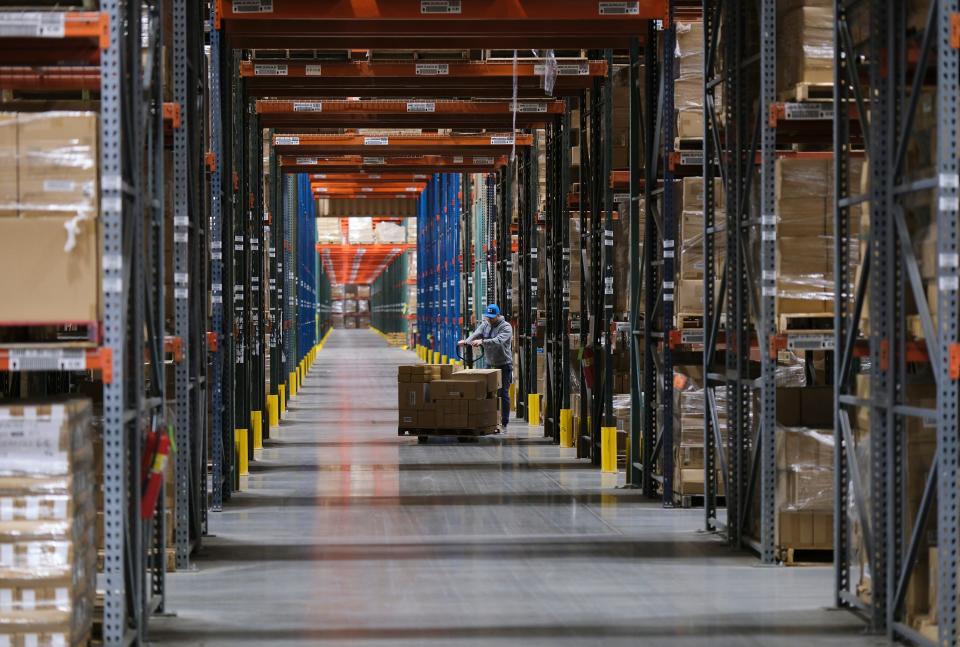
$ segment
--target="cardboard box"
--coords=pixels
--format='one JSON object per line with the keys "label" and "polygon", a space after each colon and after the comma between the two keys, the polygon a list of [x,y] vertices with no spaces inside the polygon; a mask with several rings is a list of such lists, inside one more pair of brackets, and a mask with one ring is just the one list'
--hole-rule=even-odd
{"label": "cardboard box", "polygon": [[448,399],[446,400],[440,400],[435,403],[434,409],[444,415],[451,414],[469,414],[468,401],[461,399]]}
{"label": "cardboard box", "polygon": [[424,409],[417,411],[418,428],[427,429],[433,429],[437,428],[437,421],[438,419],[436,410],[431,409]]}
{"label": "cardboard box", "polygon": [[495,413],[499,411],[499,398],[487,398],[489,399],[475,400],[471,400],[465,401],[467,405],[467,414],[472,415],[494,412]]}
{"label": "cardboard box", "polygon": [[400,428],[414,428],[418,427],[418,412],[415,410],[409,410],[399,409],[398,424]]}
{"label": "cardboard box", "polygon": [[16,113],[0,112],[0,217],[16,217],[19,211],[18,184],[18,125]]}
{"label": "cardboard box", "polygon": [[776,516],[776,529],[777,545],[784,548],[821,550],[828,550],[833,548],[833,511],[790,511],[784,510],[778,512]]}
{"label": "cardboard box", "polygon": [[467,427],[473,429],[477,429],[496,426],[499,422],[499,417],[497,411],[490,411],[480,413],[468,414]]}
{"label": "cardboard box", "polygon": [[444,379],[432,381],[430,396],[432,400],[437,401],[455,399],[482,399],[487,397],[486,382],[480,382],[475,380]]}
{"label": "cardboard box", "polygon": [[443,429],[466,429],[470,428],[468,416],[466,413],[443,413],[437,412],[437,427]]}
{"label": "cardboard box", "polygon": [[431,407],[431,402],[429,395],[429,386],[427,383],[415,382],[398,384],[398,408],[402,410],[417,410]]}
{"label": "cardboard box", "polygon": [[[85,323],[100,321],[100,240],[97,220],[75,221],[75,217],[54,216],[29,218],[0,218],[0,321],[6,324]],[[77,233],[72,236],[68,233],[69,224]]]}
{"label": "cardboard box", "polygon": [[475,380],[485,384],[486,392],[493,392],[498,390],[501,386],[501,371],[498,369],[468,369],[457,372],[456,380]]}
{"label": "cardboard box", "polygon": [[95,112],[44,112],[40,113],[19,113],[18,118],[18,195],[21,216],[81,215],[96,219],[99,213],[99,189],[98,185],[99,165],[99,119]]}

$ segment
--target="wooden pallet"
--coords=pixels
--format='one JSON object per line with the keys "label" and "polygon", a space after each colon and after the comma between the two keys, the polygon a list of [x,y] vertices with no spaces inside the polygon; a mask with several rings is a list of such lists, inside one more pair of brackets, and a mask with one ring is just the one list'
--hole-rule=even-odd
{"label": "wooden pallet", "polygon": [[[682,494],[674,493],[674,506],[686,509],[695,508],[703,508],[705,504],[705,494]],[[721,507],[725,506],[725,496],[720,495],[716,497],[716,505]]]}
{"label": "wooden pallet", "polygon": [[39,325],[21,325],[4,323],[0,322],[0,348],[23,348],[40,346],[54,348],[82,348],[95,347],[99,339],[99,326],[97,322],[81,323],[55,323]]}
{"label": "wooden pallet", "polygon": [[704,315],[701,313],[681,313],[676,315],[676,329],[680,330],[693,329],[702,329],[704,326]]}
{"label": "wooden pallet", "polygon": [[498,434],[498,426],[488,426],[490,427],[474,428],[450,429],[406,428],[398,427],[398,436],[417,436],[420,442],[424,442],[431,437],[455,437],[464,441],[475,439],[485,436]]}
{"label": "wooden pallet", "polygon": [[703,138],[686,138],[676,137],[674,143],[674,150],[679,151],[703,151]]}
{"label": "wooden pallet", "polygon": [[829,82],[799,82],[794,87],[780,93],[780,99],[783,101],[794,101],[798,102],[817,101],[832,101],[834,94],[834,84]]}
{"label": "wooden pallet", "polygon": [[797,566],[812,565],[821,566],[826,563],[833,563],[833,551],[832,547],[809,548],[800,548],[786,547],[780,546],[777,551],[777,559],[786,566]]}
{"label": "wooden pallet", "polygon": [[778,317],[778,332],[783,333],[828,333],[833,331],[834,325],[834,317],[833,313],[800,313],[780,314]]}

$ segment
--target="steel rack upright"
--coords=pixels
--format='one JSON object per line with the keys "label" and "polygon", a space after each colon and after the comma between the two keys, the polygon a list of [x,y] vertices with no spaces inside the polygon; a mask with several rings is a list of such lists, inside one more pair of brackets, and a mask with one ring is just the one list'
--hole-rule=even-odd
{"label": "steel rack upright", "polygon": [[[933,0],[921,4],[836,1],[834,122],[835,170],[835,327],[837,358],[835,370],[835,593],[837,605],[863,612],[873,630],[916,645],[957,645],[957,526],[958,450],[957,414],[960,349],[958,345],[958,211],[957,74],[960,67],[956,26],[959,6],[955,0]],[[928,639],[907,622],[904,601],[929,524],[935,519],[938,552],[937,640]],[[919,421],[936,421],[936,450],[917,510],[908,508],[908,448]],[[935,285],[925,292],[910,225],[925,215],[936,234]],[[848,263],[851,246],[857,245],[856,224],[860,209],[870,209],[866,253],[857,277]],[[856,147],[851,144],[855,123],[868,124],[863,136],[868,171],[861,188],[853,181],[852,162]],[[856,545],[870,571],[871,596],[860,598],[853,572],[857,566],[847,550]],[[918,401],[911,393],[911,378],[927,370],[935,384],[935,403]],[[918,124],[923,93],[936,91],[933,110],[936,138]],[[904,325],[911,300],[921,324],[922,339],[913,337]],[[867,409],[869,437],[857,432],[850,418],[858,406]],[[869,392],[856,390],[857,364],[869,367]],[[862,463],[862,450],[869,450],[869,464]],[[869,330],[863,330],[862,317],[869,315]]]}

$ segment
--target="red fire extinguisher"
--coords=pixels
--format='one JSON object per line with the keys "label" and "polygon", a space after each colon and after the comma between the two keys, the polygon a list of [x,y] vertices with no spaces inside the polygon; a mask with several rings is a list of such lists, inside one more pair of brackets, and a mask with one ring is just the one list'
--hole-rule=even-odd
{"label": "red fire extinguisher", "polygon": [[149,444],[150,440],[148,434],[148,451],[145,455],[145,460],[152,460],[147,483],[141,501],[141,519],[148,519],[154,516],[158,499],[163,486],[164,477],[171,447],[169,433],[165,430],[158,432],[150,432],[156,436],[154,453],[149,452]]}
{"label": "red fire extinguisher", "polygon": [[594,386],[594,351],[592,346],[587,346],[581,350],[581,361],[583,374],[585,383],[588,389],[593,390]]}

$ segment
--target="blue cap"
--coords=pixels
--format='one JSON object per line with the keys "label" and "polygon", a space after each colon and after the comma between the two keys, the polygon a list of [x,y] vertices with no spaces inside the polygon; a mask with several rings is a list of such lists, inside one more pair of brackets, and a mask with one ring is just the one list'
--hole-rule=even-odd
{"label": "blue cap", "polygon": [[495,304],[489,304],[486,308],[483,316],[487,318],[494,318],[499,317],[501,313],[499,307]]}

